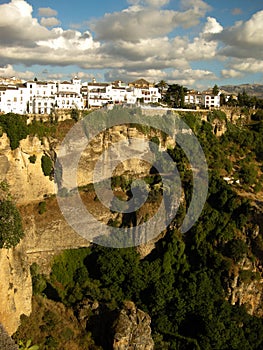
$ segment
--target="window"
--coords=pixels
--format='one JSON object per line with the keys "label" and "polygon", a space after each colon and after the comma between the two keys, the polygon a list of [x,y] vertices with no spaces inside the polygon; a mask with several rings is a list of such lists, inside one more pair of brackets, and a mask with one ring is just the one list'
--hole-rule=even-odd
{"label": "window", "polygon": [[14,102],[17,102],[17,97],[14,97]]}

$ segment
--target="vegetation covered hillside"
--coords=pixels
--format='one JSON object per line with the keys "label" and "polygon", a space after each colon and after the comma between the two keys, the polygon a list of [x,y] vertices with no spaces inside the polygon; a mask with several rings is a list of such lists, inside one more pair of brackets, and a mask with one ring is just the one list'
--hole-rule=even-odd
{"label": "vegetation covered hillside", "polygon": [[[202,349],[231,349],[258,350],[263,349],[263,311],[261,307],[262,289],[263,240],[262,235],[262,176],[263,114],[259,109],[247,125],[234,125],[228,122],[221,111],[210,112],[207,123],[197,114],[185,113],[181,115],[197,136],[206,155],[209,169],[209,193],[200,218],[188,232],[182,234],[180,227],[192,195],[192,177],[186,157],[179,145],[167,150],[177,165],[184,190],[184,196],[176,218],[156,243],[152,252],[142,258],[136,248],[114,249],[95,245],[77,250],[67,250],[54,259],[50,276],[43,275],[36,264],[32,265],[31,270],[34,291],[32,316],[22,318],[22,324],[13,338],[24,342],[29,339],[41,349],[112,349],[114,321],[125,301],[131,301],[151,317],[151,326],[155,349],[166,350]],[[151,190],[152,205],[162,194],[162,183],[157,173],[146,178]],[[117,178],[113,182],[121,197],[130,198],[130,188],[125,179]],[[227,131],[219,138],[215,136],[212,124],[216,120],[226,123]],[[133,222],[134,218],[125,216],[109,224],[125,227]],[[81,190],[93,193],[94,189],[90,186]],[[49,204],[47,199],[45,209],[48,214]],[[254,303],[260,293],[259,303]],[[142,210],[134,215],[142,215]]]}

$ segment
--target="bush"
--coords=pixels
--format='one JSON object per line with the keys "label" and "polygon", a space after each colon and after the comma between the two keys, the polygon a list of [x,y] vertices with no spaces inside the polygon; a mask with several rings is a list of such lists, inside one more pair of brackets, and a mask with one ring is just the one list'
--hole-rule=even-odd
{"label": "bush", "polygon": [[79,119],[79,110],[77,108],[73,108],[71,111],[71,117],[73,120],[78,121]]}
{"label": "bush", "polygon": [[234,239],[230,241],[229,241],[226,246],[226,255],[231,258],[236,262],[239,262],[248,252],[248,247],[246,243],[243,240],[239,239]]}
{"label": "bush", "polygon": [[254,121],[263,121],[263,110],[259,110],[251,116],[251,119]]}
{"label": "bush", "polygon": [[29,157],[29,159],[30,163],[35,164],[37,158],[36,155],[33,155]]}
{"label": "bush", "polygon": [[44,275],[40,273],[40,269],[38,265],[35,263],[33,263],[30,267],[30,271],[32,279],[33,294],[35,295],[40,294],[46,289],[47,285],[46,279]]}
{"label": "bush", "polygon": [[45,211],[46,213],[46,202],[40,202],[38,206],[38,212],[41,216]]}
{"label": "bush", "polygon": [[20,241],[20,240],[24,235],[20,213],[15,206],[9,199],[5,201],[0,201],[0,248],[4,248],[8,249],[13,247],[17,245]]}
{"label": "bush", "polygon": [[53,168],[53,164],[51,159],[46,155],[43,155],[41,159],[41,164],[42,170],[45,176],[50,176],[51,173]]}
{"label": "bush", "polygon": [[260,278],[260,276],[259,272],[254,272],[250,270],[241,270],[239,274],[239,277],[242,282],[246,283],[250,283],[252,281],[259,280]]}
{"label": "bush", "polygon": [[25,116],[17,115],[12,113],[8,113],[8,114],[0,116],[0,125],[9,138],[10,142],[10,146],[12,150],[16,149],[19,145],[20,140],[24,139],[27,137],[28,133],[27,123],[27,119]]}
{"label": "bush", "polygon": [[239,173],[240,178],[242,179],[244,183],[248,185],[252,185],[256,183],[258,173],[255,165],[250,163],[243,163]]}

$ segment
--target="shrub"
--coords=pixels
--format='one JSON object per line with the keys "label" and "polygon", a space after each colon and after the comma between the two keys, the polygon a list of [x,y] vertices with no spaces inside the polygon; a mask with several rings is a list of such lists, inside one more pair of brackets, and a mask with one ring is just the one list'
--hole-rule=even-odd
{"label": "shrub", "polygon": [[37,158],[36,155],[33,155],[29,157],[29,159],[30,163],[35,164]]}
{"label": "shrub", "polygon": [[46,289],[47,285],[46,279],[44,275],[40,273],[40,271],[39,266],[35,263],[33,263],[30,267],[30,271],[32,279],[33,294],[35,295],[40,294]]}
{"label": "shrub", "polygon": [[263,121],[263,110],[259,110],[251,116],[251,119],[254,121]]}
{"label": "shrub", "polygon": [[257,169],[255,165],[250,163],[243,163],[239,173],[240,178],[242,179],[244,183],[248,185],[252,185],[256,183],[257,177]]}
{"label": "shrub", "polygon": [[53,164],[51,159],[47,155],[43,155],[41,159],[41,164],[42,170],[45,176],[50,176],[51,173],[53,168]]}
{"label": "shrub", "polygon": [[233,259],[235,262],[239,262],[248,252],[248,247],[246,243],[243,240],[239,239],[234,239],[230,241],[229,241],[226,246],[226,255]]}
{"label": "shrub", "polygon": [[27,137],[28,133],[27,123],[27,119],[25,116],[17,115],[12,113],[8,113],[8,114],[0,116],[0,125],[9,138],[10,142],[10,146],[12,150],[16,149],[19,145],[20,140],[21,140]]}
{"label": "shrub", "polygon": [[71,111],[71,117],[73,120],[78,121],[79,119],[79,110],[77,108],[73,108]]}
{"label": "shrub", "polygon": [[15,206],[9,199],[5,201],[0,201],[0,225],[1,229],[0,230],[0,248],[4,248],[8,249],[17,245],[20,241],[20,240],[24,235],[20,213]]}
{"label": "shrub", "polygon": [[40,202],[38,206],[38,212],[41,216],[45,211],[46,213],[46,202],[44,201],[42,202]]}

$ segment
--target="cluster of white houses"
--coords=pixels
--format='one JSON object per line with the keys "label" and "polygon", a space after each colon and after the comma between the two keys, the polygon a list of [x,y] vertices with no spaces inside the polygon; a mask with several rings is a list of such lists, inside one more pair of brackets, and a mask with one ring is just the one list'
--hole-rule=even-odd
{"label": "cluster of white houses", "polygon": [[[0,84],[0,112],[7,113],[11,112],[21,114],[49,114],[56,109],[74,109],[82,110],[88,108],[98,108],[108,104],[118,104],[122,103],[131,104],[135,104],[139,102],[145,104],[157,103],[161,101],[162,96],[159,88],[143,79],[138,80],[127,84],[120,81],[116,81],[112,83],[98,83],[94,78],[92,82],[82,82],[77,76],[70,81],[56,82],[28,81],[23,82],[8,80],[8,82],[4,81]],[[193,106],[202,106],[206,108],[220,107],[220,96],[209,93],[200,93],[193,91],[189,91],[185,97],[185,104]]]}

